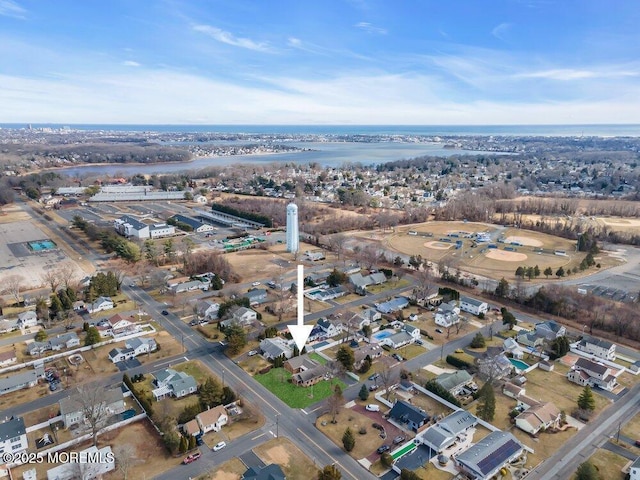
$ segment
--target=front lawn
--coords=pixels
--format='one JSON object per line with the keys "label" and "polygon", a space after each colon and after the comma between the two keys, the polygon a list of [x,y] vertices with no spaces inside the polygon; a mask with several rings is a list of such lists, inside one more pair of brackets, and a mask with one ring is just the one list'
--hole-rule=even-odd
{"label": "front lawn", "polygon": [[267,374],[255,375],[254,378],[279,398],[291,408],[305,408],[310,405],[318,402],[328,397],[333,393],[333,389],[336,384],[340,385],[343,390],[347,386],[341,381],[337,379],[333,379],[329,381],[323,381],[310,387],[303,387],[294,385],[289,381],[293,375],[283,368],[272,368]]}

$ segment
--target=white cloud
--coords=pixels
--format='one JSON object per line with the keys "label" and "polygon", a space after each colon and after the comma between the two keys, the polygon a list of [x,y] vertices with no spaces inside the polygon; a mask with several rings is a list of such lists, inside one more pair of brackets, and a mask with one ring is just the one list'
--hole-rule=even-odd
{"label": "white cloud", "polygon": [[360,22],[354,25],[355,27],[363,30],[368,33],[372,34],[385,35],[388,33],[386,29],[372,25],[371,23],[365,22]]}
{"label": "white cloud", "polygon": [[231,33],[209,25],[195,25],[191,28],[196,31],[205,34],[219,42],[238,47],[256,51],[267,52],[271,52],[273,51],[270,45],[265,42],[257,42],[248,38],[237,37]]}
{"label": "white cloud", "polygon": [[6,16],[14,18],[22,19],[26,18],[27,11],[22,7],[12,0],[0,0],[0,16]]}
{"label": "white cloud", "polygon": [[141,64],[135,61],[131,61],[127,60],[129,61],[125,61],[121,64],[124,66],[133,67],[140,67],[141,65]]}
{"label": "white cloud", "polygon": [[638,77],[640,73],[638,70],[619,70],[613,67],[607,67],[593,70],[583,69],[554,69],[524,73],[515,75],[516,78],[538,78],[563,81],[568,81],[585,79],[608,78]]}
{"label": "white cloud", "polygon": [[290,46],[296,48],[300,48],[302,45],[302,41],[298,38],[293,37],[289,37],[287,41],[288,46]]}
{"label": "white cloud", "polygon": [[495,37],[501,40],[505,40],[505,36],[512,27],[513,25],[510,23],[503,22],[498,25],[494,28],[492,29],[491,34]]}

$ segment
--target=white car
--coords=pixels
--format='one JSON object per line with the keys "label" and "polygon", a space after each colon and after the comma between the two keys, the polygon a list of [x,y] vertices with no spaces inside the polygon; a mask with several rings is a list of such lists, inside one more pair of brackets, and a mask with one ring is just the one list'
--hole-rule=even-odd
{"label": "white car", "polygon": [[262,284],[261,283],[260,281],[256,281],[252,283],[252,286],[256,287]]}
{"label": "white car", "polygon": [[222,441],[218,443],[211,449],[214,451],[218,451],[226,447],[226,443],[223,441]]}
{"label": "white car", "polygon": [[258,351],[256,350],[252,350],[248,352],[247,355],[251,357],[252,356],[254,356],[258,354]]}
{"label": "white car", "polygon": [[364,408],[368,411],[375,412],[379,412],[380,410],[380,409],[379,405],[373,404],[369,404]]}

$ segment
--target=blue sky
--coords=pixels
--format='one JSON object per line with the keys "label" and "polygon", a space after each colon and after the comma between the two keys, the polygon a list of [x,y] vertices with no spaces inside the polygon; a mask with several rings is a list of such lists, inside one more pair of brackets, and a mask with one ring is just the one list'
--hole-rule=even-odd
{"label": "blue sky", "polygon": [[640,3],[632,1],[498,0],[422,1],[318,0],[158,0],[130,1],[0,0],[0,122],[211,124],[529,124],[640,123]]}

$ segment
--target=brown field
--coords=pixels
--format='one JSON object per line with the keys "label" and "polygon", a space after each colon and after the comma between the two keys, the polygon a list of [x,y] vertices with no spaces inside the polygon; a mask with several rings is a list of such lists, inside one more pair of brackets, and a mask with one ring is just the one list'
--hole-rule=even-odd
{"label": "brown field", "polygon": [[205,474],[198,476],[196,480],[239,480],[247,468],[238,458],[235,458],[223,463],[213,470]]}
{"label": "brown field", "polygon": [[514,252],[495,249],[490,249],[485,255],[485,257],[491,259],[499,261],[508,262],[518,262],[522,263],[529,257],[523,253]]}
{"label": "brown field", "polygon": [[[326,435],[337,445],[342,449],[342,437],[346,428],[349,426],[354,433],[356,441],[353,451],[349,453],[353,458],[358,459],[366,457],[383,444],[384,440],[380,438],[378,431],[370,426],[374,422],[367,417],[350,409],[346,409],[342,408],[336,419],[338,423],[332,424],[330,415],[324,415],[319,417],[316,421],[316,425],[319,430]],[[365,426],[367,430],[367,434],[363,435],[358,433],[361,426]],[[326,421],[326,425],[322,425],[322,421]]]}
{"label": "brown field", "polygon": [[292,480],[306,480],[316,478],[318,473],[318,469],[315,465],[304,453],[289,440],[285,438],[273,439],[255,448],[254,451],[267,465],[274,463],[279,465],[283,468],[286,478]]}
{"label": "brown field", "polygon": [[628,477],[622,473],[622,469],[629,461],[625,458],[610,451],[600,448],[589,459],[591,462],[601,474],[601,478],[605,478],[602,474],[605,474],[607,480],[623,480]]}

